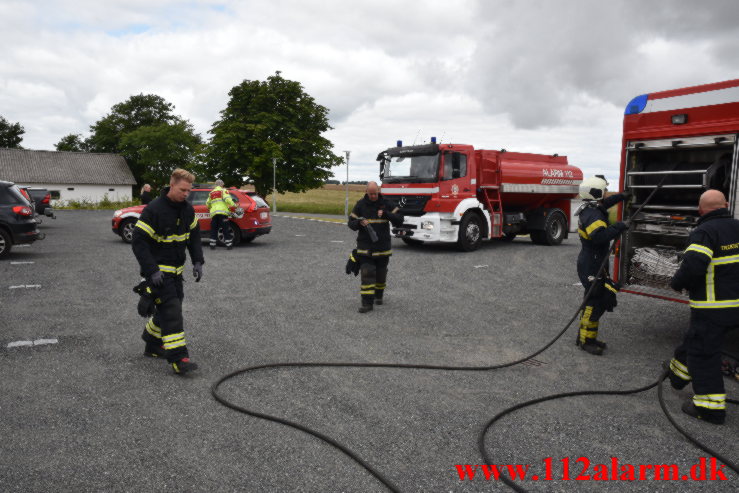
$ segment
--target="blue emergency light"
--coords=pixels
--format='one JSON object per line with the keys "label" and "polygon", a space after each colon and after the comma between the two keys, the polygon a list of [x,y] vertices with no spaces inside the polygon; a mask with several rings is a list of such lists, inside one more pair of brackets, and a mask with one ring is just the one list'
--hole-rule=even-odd
{"label": "blue emergency light", "polygon": [[624,115],[637,114],[642,112],[645,108],[647,104],[648,100],[648,94],[644,94],[636,97],[629,102],[626,107]]}
{"label": "blue emergency light", "polygon": [[431,137],[431,142],[432,144],[436,144],[436,137]]}
{"label": "blue emergency light", "polygon": [[396,144],[398,148],[399,147],[402,147],[402,140],[397,140]]}

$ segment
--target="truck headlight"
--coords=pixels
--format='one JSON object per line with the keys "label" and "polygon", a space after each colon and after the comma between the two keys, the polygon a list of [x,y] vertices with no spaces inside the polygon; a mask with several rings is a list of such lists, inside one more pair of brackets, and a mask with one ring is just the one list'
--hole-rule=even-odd
{"label": "truck headlight", "polygon": [[434,223],[431,221],[423,221],[421,224],[421,229],[431,230],[434,229]]}

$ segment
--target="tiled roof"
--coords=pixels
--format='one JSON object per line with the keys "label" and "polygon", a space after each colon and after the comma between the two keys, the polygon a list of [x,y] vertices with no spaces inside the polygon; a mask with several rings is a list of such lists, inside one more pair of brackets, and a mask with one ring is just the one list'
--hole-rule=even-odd
{"label": "tiled roof", "polygon": [[117,154],[29,150],[0,148],[0,179],[20,183],[40,183],[122,185],[134,185],[136,182],[124,158]]}

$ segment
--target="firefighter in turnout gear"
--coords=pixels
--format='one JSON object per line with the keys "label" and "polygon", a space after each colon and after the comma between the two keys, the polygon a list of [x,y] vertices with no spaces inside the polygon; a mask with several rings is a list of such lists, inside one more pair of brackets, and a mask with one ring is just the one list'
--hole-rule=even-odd
{"label": "firefighter in turnout gear", "polygon": [[383,305],[383,296],[386,286],[389,258],[392,253],[391,246],[390,223],[396,226],[403,225],[403,216],[397,213],[398,209],[390,202],[382,197],[378,184],[374,182],[368,182],[365,196],[356,203],[349,218],[348,223],[349,228],[358,232],[357,240],[356,259],[360,263],[361,285],[360,289],[361,301],[360,313],[365,313],[373,309],[374,304]]}
{"label": "firefighter in turnout gear", "polygon": [[607,268],[601,274],[598,271],[604,259],[609,253],[611,241],[615,239],[629,226],[621,221],[610,226],[608,216],[608,209],[618,203],[627,199],[629,195],[623,193],[604,197],[608,183],[603,176],[597,176],[583,181],[580,186],[580,196],[585,202],[575,214],[579,216],[578,231],[581,242],[581,249],[577,262],[578,276],[587,294],[592,283],[596,283],[582,311],[576,343],[580,348],[591,354],[602,355],[606,347],[605,343],[597,339],[600,317],[607,311],[612,311],[616,304],[617,285],[609,279]]}
{"label": "firefighter in turnout gear", "polygon": [[725,333],[739,324],[739,221],[731,217],[725,195],[717,190],[708,190],[701,195],[699,202],[700,219],[696,228],[691,232],[681,265],[671,281],[671,287],[678,291],[688,289],[691,311],[689,329],[682,344],[677,348],[669,365],[669,375],[672,386],[679,390],[692,381],[694,397],[683,404],[682,409],[688,415],[715,424],[723,424],[725,419],[726,397],[721,369],[721,352]]}
{"label": "firefighter in turnout gear", "polygon": [[224,187],[224,182],[219,179],[215,181],[216,187],[211,191],[206,202],[211,218],[210,247],[211,251],[216,248],[218,232],[222,227],[223,234],[223,238],[228,250],[231,250],[233,241],[233,232],[230,227],[228,219],[230,215],[235,209],[235,204],[229,192]]}
{"label": "firefighter in turnout gear", "polygon": [[171,175],[170,186],[163,189],[161,195],[150,203],[143,211],[134,229],[132,248],[140,267],[141,274],[146,280],[156,304],[153,315],[146,324],[142,337],[146,344],[145,355],[152,357],[164,356],[178,375],[197,369],[197,365],[190,361],[185,338],[182,312],[183,288],[182,274],[185,268],[186,250],[189,251],[193,267],[193,274],[197,281],[201,279],[204,261],[198,222],[192,205],[186,201],[195,177],[185,170],[177,169]]}

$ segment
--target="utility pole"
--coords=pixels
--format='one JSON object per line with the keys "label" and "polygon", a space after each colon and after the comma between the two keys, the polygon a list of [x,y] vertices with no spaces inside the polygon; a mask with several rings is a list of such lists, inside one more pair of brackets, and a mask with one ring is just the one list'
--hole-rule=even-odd
{"label": "utility pole", "polygon": [[276,186],[276,170],[277,158],[273,158],[273,193],[272,191],[273,199],[273,213],[277,213],[277,202],[276,197],[277,193]]}
{"label": "utility pole", "polygon": [[346,193],[345,204],[345,216],[348,221],[349,210],[348,212],[349,202],[349,165],[350,151],[346,149],[344,152],[346,156],[346,176],[345,189]]}

